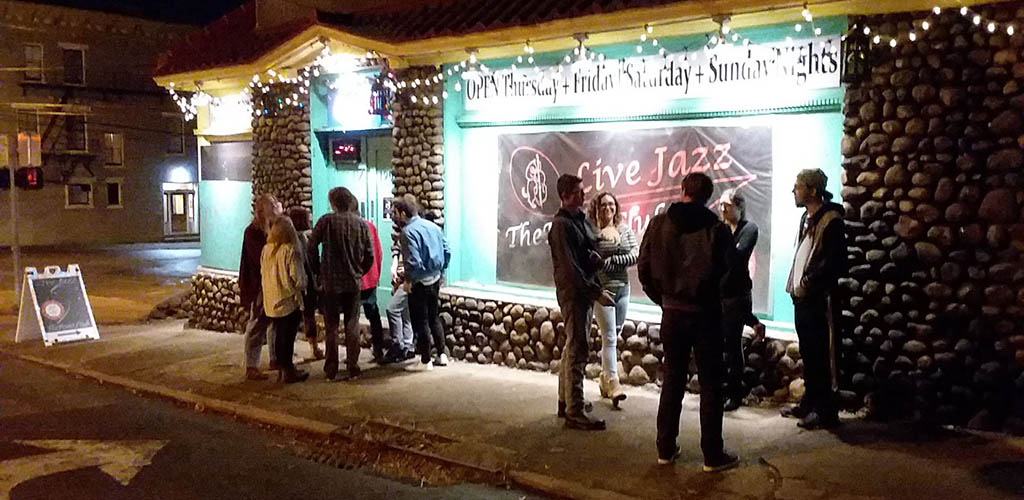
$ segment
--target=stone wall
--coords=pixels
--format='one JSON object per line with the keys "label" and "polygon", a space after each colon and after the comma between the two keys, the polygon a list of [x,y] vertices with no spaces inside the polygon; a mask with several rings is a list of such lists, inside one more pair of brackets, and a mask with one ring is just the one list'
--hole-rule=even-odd
{"label": "stone wall", "polygon": [[[884,43],[871,49],[871,71],[847,89],[842,150],[844,157],[843,199],[846,203],[852,260],[851,277],[843,282],[851,297],[842,314],[854,325],[845,343],[843,385],[864,396],[872,412],[885,416],[914,416],[939,423],[968,424],[974,428],[1021,430],[1024,410],[1024,273],[1020,269],[1024,239],[1023,123],[1024,35],[989,32],[952,8],[930,17],[931,29],[916,28],[917,42],[910,42],[906,34],[911,18],[899,15],[850,19],[858,34],[864,25],[886,37],[903,30],[895,49]],[[976,8],[983,18],[1002,22],[1024,18],[1024,13],[1011,6]],[[927,13],[916,13],[914,19],[924,19]]]}
{"label": "stone wall", "polygon": [[187,308],[189,314],[188,327],[217,331],[242,333],[247,319],[247,311],[240,305],[241,299],[236,276],[198,272],[191,278],[192,292],[188,298],[190,304]]}
{"label": "stone wall", "polygon": [[[252,186],[253,196],[266,193],[274,195],[283,205],[285,210],[293,207],[300,206],[312,211],[312,187],[310,149],[311,142],[308,94],[299,92],[300,84],[274,83],[268,92],[261,94],[257,91],[253,99],[254,116],[252,122],[253,151],[252,168]],[[287,103],[296,98],[301,106]]]}
{"label": "stone wall", "polygon": [[[443,102],[441,84],[434,84],[430,86],[419,85],[398,90],[393,106],[394,117],[392,170],[393,174],[393,193],[396,198],[408,193],[415,195],[424,210],[424,215],[439,225],[444,226],[444,171],[443,120],[442,116]],[[399,79],[409,82],[419,79],[423,82],[434,76],[439,72],[432,68],[410,68],[396,72]],[[399,242],[397,229],[392,241]]]}
{"label": "stone wall", "polygon": [[[565,343],[564,323],[559,309],[511,302],[491,301],[465,296],[441,294],[441,317],[446,333],[446,340],[454,359],[471,363],[503,365],[510,368],[558,373],[561,355],[560,346]],[[802,362],[797,344],[773,339],[751,343],[750,338],[743,338],[747,357],[743,382],[755,401],[768,400],[779,402],[797,399],[803,395]],[[617,343],[619,364],[618,371],[622,382],[634,385],[661,384],[663,379],[662,364],[664,354],[660,334],[660,325],[627,320]],[[596,322],[590,326],[590,355],[586,370],[588,378],[597,378],[600,372],[600,337]],[[853,392],[843,391],[842,395],[845,407],[858,408],[860,404]],[[694,373],[689,388],[695,393],[698,389],[698,380]],[[691,373],[696,372],[692,364]]]}

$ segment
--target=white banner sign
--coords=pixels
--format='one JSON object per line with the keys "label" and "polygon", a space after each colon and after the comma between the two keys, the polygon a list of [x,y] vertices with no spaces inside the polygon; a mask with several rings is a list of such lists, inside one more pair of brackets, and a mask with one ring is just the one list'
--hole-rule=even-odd
{"label": "white banner sign", "polygon": [[462,75],[466,110],[580,105],[630,98],[648,101],[754,93],[760,95],[776,90],[833,88],[840,86],[840,58],[838,40],[834,38],[820,37],[784,43],[743,46],[724,46],[708,51],[701,50],[686,54],[651,55],[601,61],[594,60],[563,65],[561,72],[557,67],[537,68],[533,67],[487,72],[466,73]]}

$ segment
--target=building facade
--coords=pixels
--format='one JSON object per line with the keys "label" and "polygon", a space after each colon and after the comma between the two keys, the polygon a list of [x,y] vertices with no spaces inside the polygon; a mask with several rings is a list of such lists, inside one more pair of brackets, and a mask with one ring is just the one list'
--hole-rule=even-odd
{"label": "building facade", "polygon": [[[785,291],[801,209],[794,206],[791,190],[798,170],[819,167],[829,176],[829,190],[846,206],[850,265],[836,347],[841,355],[836,378],[845,407],[866,407],[876,415],[915,415],[928,421],[1019,429],[1024,417],[1024,349],[1021,274],[1008,271],[1021,258],[1020,143],[1010,139],[1019,132],[1021,13],[1012,5],[985,5],[948,10],[928,4],[875,2],[822,3],[811,8],[762,2],[719,13],[688,2],[653,2],[607,10],[593,2],[557,2],[540,11],[494,13],[484,3],[383,15],[302,11],[274,29],[260,24],[260,1],[250,3],[172,51],[156,79],[163,86],[197,80],[221,102],[247,102],[249,154],[232,156],[235,176],[201,181],[201,195],[224,201],[204,223],[202,265],[195,281],[193,323],[210,329],[237,330],[245,317],[232,298],[242,231],[252,214],[246,202],[254,194],[273,193],[287,206],[307,205],[317,217],[327,211],[326,191],[343,184],[359,196],[362,212],[388,234],[387,207],[393,197],[412,192],[444,229],[454,251],[443,292],[447,339],[456,360],[542,371],[557,369],[564,333],[553,292],[545,227],[558,205],[554,182],[561,172],[580,175],[590,196],[605,190],[617,194],[632,229],[641,235],[648,221],[676,198],[681,177],[692,170],[706,172],[720,188],[735,187],[747,194],[749,215],[762,230],[751,267],[755,313],[770,327],[767,341],[749,345],[744,382],[757,397],[787,401],[802,394],[802,367],[793,326],[793,304]],[[662,354],[658,310],[640,291],[634,276],[629,318],[619,340],[620,373],[633,384],[659,383]],[[257,42],[248,56],[217,59],[217,49],[233,30],[246,30]],[[596,376],[599,339],[593,329],[590,374]]]}
{"label": "building facade", "polygon": [[[197,153],[196,140],[181,111],[165,90],[153,84],[150,76],[158,54],[193,28],[98,12],[13,1],[0,3],[0,28],[4,33],[4,43],[0,51],[0,98],[0,133],[11,138],[39,136],[44,186],[39,190],[19,190],[18,240],[21,245],[69,245],[159,241],[170,238],[195,238],[198,233]],[[1,192],[0,209],[5,221],[0,227],[0,242],[12,242],[8,192]]]}

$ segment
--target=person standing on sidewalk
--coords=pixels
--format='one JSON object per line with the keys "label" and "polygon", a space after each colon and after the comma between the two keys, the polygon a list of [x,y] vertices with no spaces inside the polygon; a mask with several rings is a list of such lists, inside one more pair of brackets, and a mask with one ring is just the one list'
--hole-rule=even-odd
{"label": "person standing on sidewalk", "polygon": [[309,255],[309,241],[311,230],[311,213],[303,207],[294,207],[288,210],[287,215],[292,221],[297,233],[300,245],[299,249],[303,262],[303,267],[307,277],[307,285],[303,293],[302,323],[303,331],[311,350],[311,359],[318,360],[325,358],[323,352],[319,347],[316,321],[315,316],[318,305],[318,292],[316,288],[316,273]]}
{"label": "person standing on sidewalk", "polygon": [[595,314],[601,334],[602,345],[601,356],[602,371],[600,377],[600,392],[602,397],[610,399],[616,408],[627,397],[621,386],[617,370],[617,340],[625,322],[630,295],[629,277],[626,269],[635,265],[638,257],[639,246],[634,233],[624,221],[617,198],[611,192],[601,192],[591,202],[588,217],[597,230],[596,239],[596,246],[603,259],[602,266],[598,272],[598,277],[603,290],[612,294],[614,303],[611,307],[595,303]]}
{"label": "person standing on sidewalk", "polygon": [[[419,205],[412,200],[405,197],[394,201],[394,220],[401,228],[401,250],[405,264],[406,278],[403,286],[408,295],[409,309],[417,341],[417,349],[422,362],[405,368],[410,371],[430,371],[435,366],[446,366],[448,362],[448,350],[439,314],[439,294],[443,271],[447,269],[451,256],[450,248],[440,228],[434,223],[419,216]],[[431,344],[437,351],[436,359],[431,359]]]}
{"label": "person standing on sidewalk", "polygon": [[302,317],[303,293],[306,289],[307,281],[299,238],[290,217],[278,217],[274,222],[261,255],[262,283],[263,300],[265,313],[273,322],[276,333],[274,349],[278,360],[279,380],[283,377],[285,383],[301,382],[308,378],[308,372],[296,369],[292,360],[296,333]]}
{"label": "person standing on sidewalk", "polygon": [[[382,262],[382,251],[377,228],[369,219],[362,218],[368,229],[373,251],[373,262],[369,270],[361,277],[361,285],[360,300],[364,314],[370,324],[372,357],[375,363],[381,364],[384,359],[384,343],[382,322],[376,296],[376,290],[380,277]],[[353,211],[357,213],[358,207],[354,206]]]}
{"label": "person standing on sidewalk", "polygon": [[557,179],[556,188],[560,199],[561,207],[552,220],[548,238],[552,256],[553,272],[557,300],[565,323],[566,340],[562,350],[558,387],[558,417],[564,417],[566,428],[585,430],[603,430],[607,427],[603,420],[593,419],[586,415],[583,383],[589,352],[588,336],[593,315],[593,304],[596,300],[603,306],[614,306],[613,295],[603,290],[597,276],[598,269],[603,260],[597,250],[590,226],[582,209],[584,198],[581,178],[570,174],[563,174]]}
{"label": "person standing on sidewalk", "polygon": [[719,199],[719,208],[723,221],[730,229],[735,241],[736,251],[734,265],[728,278],[727,293],[723,298],[723,329],[726,360],[726,397],[723,410],[729,412],[738,409],[746,395],[742,380],[745,362],[745,357],[742,346],[742,335],[744,325],[752,327],[754,331],[754,342],[765,337],[765,327],[752,313],[752,281],[749,272],[749,261],[756,245],[759,233],[757,225],[746,219],[746,197],[736,189],[727,189]]}
{"label": "person standing on sidewalk", "polygon": [[[359,316],[360,292],[362,277],[372,266],[374,257],[368,227],[352,208],[358,201],[346,187],[335,187],[329,191],[328,196],[332,211],[318,220],[311,234],[309,251],[315,267],[319,268],[326,330],[326,356],[324,371],[327,380],[335,380],[339,370],[338,334],[340,315],[344,314],[344,325],[346,352],[346,361],[349,379],[358,377],[361,373],[358,363],[360,349],[359,340]],[[318,251],[322,244],[322,256]]]}
{"label": "person standing on sidewalk", "polygon": [[[281,215],[281,206],[272,195],[262,194],[255,199],[253,220],[244,232],[239,270],[239,284],[241,304],[249,313],[244,334],[246,378],[250,380],[265,380],[269,377],[259,370],[259,364],[263,344],[267,342],[268,330],[272,327],[270,319],[265,315],[262,294],[261,254],[266,242],[272,221]],[[276,355],[271,342],[269,349],[271,364],[275,364]]]}
{"label": "person standing on sidewalk", "polygon": [[408,295],[403,286],[405,275],[404,267],[402,263],[401,252],[392,251],[391,275],[392,297],[386,308],[391,340],[391,346],[384,359],[385,363],[391,363],[405,361],[415,356],[414,334],[411,317],[408,305]]}
{"label": "person standing on sidewalk", "polygon": [[837,362],[836,352],[840,341],[837,328],[839,280],[847,270],[846,241],[842,206],[831,201],[833,195],[826,190],[827,176],[819,169],[805,169],[798,173],[793,191],[796,206],[806,208],[801,218],[797,246],[792,268],[786,288],[794,303],[794,318],[801,356],[804,362],[805,395],[798,405],[785,407],[781,410],[782,416],[802,419],[797,425],[810,430],[833,427],[839,423],[836,398]]}
{"label": "person standing on sidewalk", "polygon": [[671,204],[667,212],[655,216],[649,224],[641,244],[638,266],[639,279],[647,296],[662,308],[661,336],[664,348],[664,377],[657,419],[658,464],[672,464],[681,453],[677,441],[682,403],[686,388],[691,348],[695,353],[700,385],[700,413],[701,447],[704,458],[704,472],[714,472],[733,467],[738,463],[737,457],[724,450],[722,435],[723,408],[721,397],[723,343],[721,329],[721,288],[730,268],[734,246],[730,231],[706,205],[714,190],[712,179],[703,173],[689,173],[682,181],[680,202]]}

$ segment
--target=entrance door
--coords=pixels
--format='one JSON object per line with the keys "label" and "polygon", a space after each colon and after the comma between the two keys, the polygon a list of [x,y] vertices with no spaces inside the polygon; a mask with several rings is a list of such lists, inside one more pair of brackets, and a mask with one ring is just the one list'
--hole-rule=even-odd
{"label": "entrance door", "polygon": [[172,236],[196,234],[198,230],[195,207],[196,196],[194,184],[178,184],[166,183],[164,187],[163,195],[164,201],[164,232],[166,236]]}

